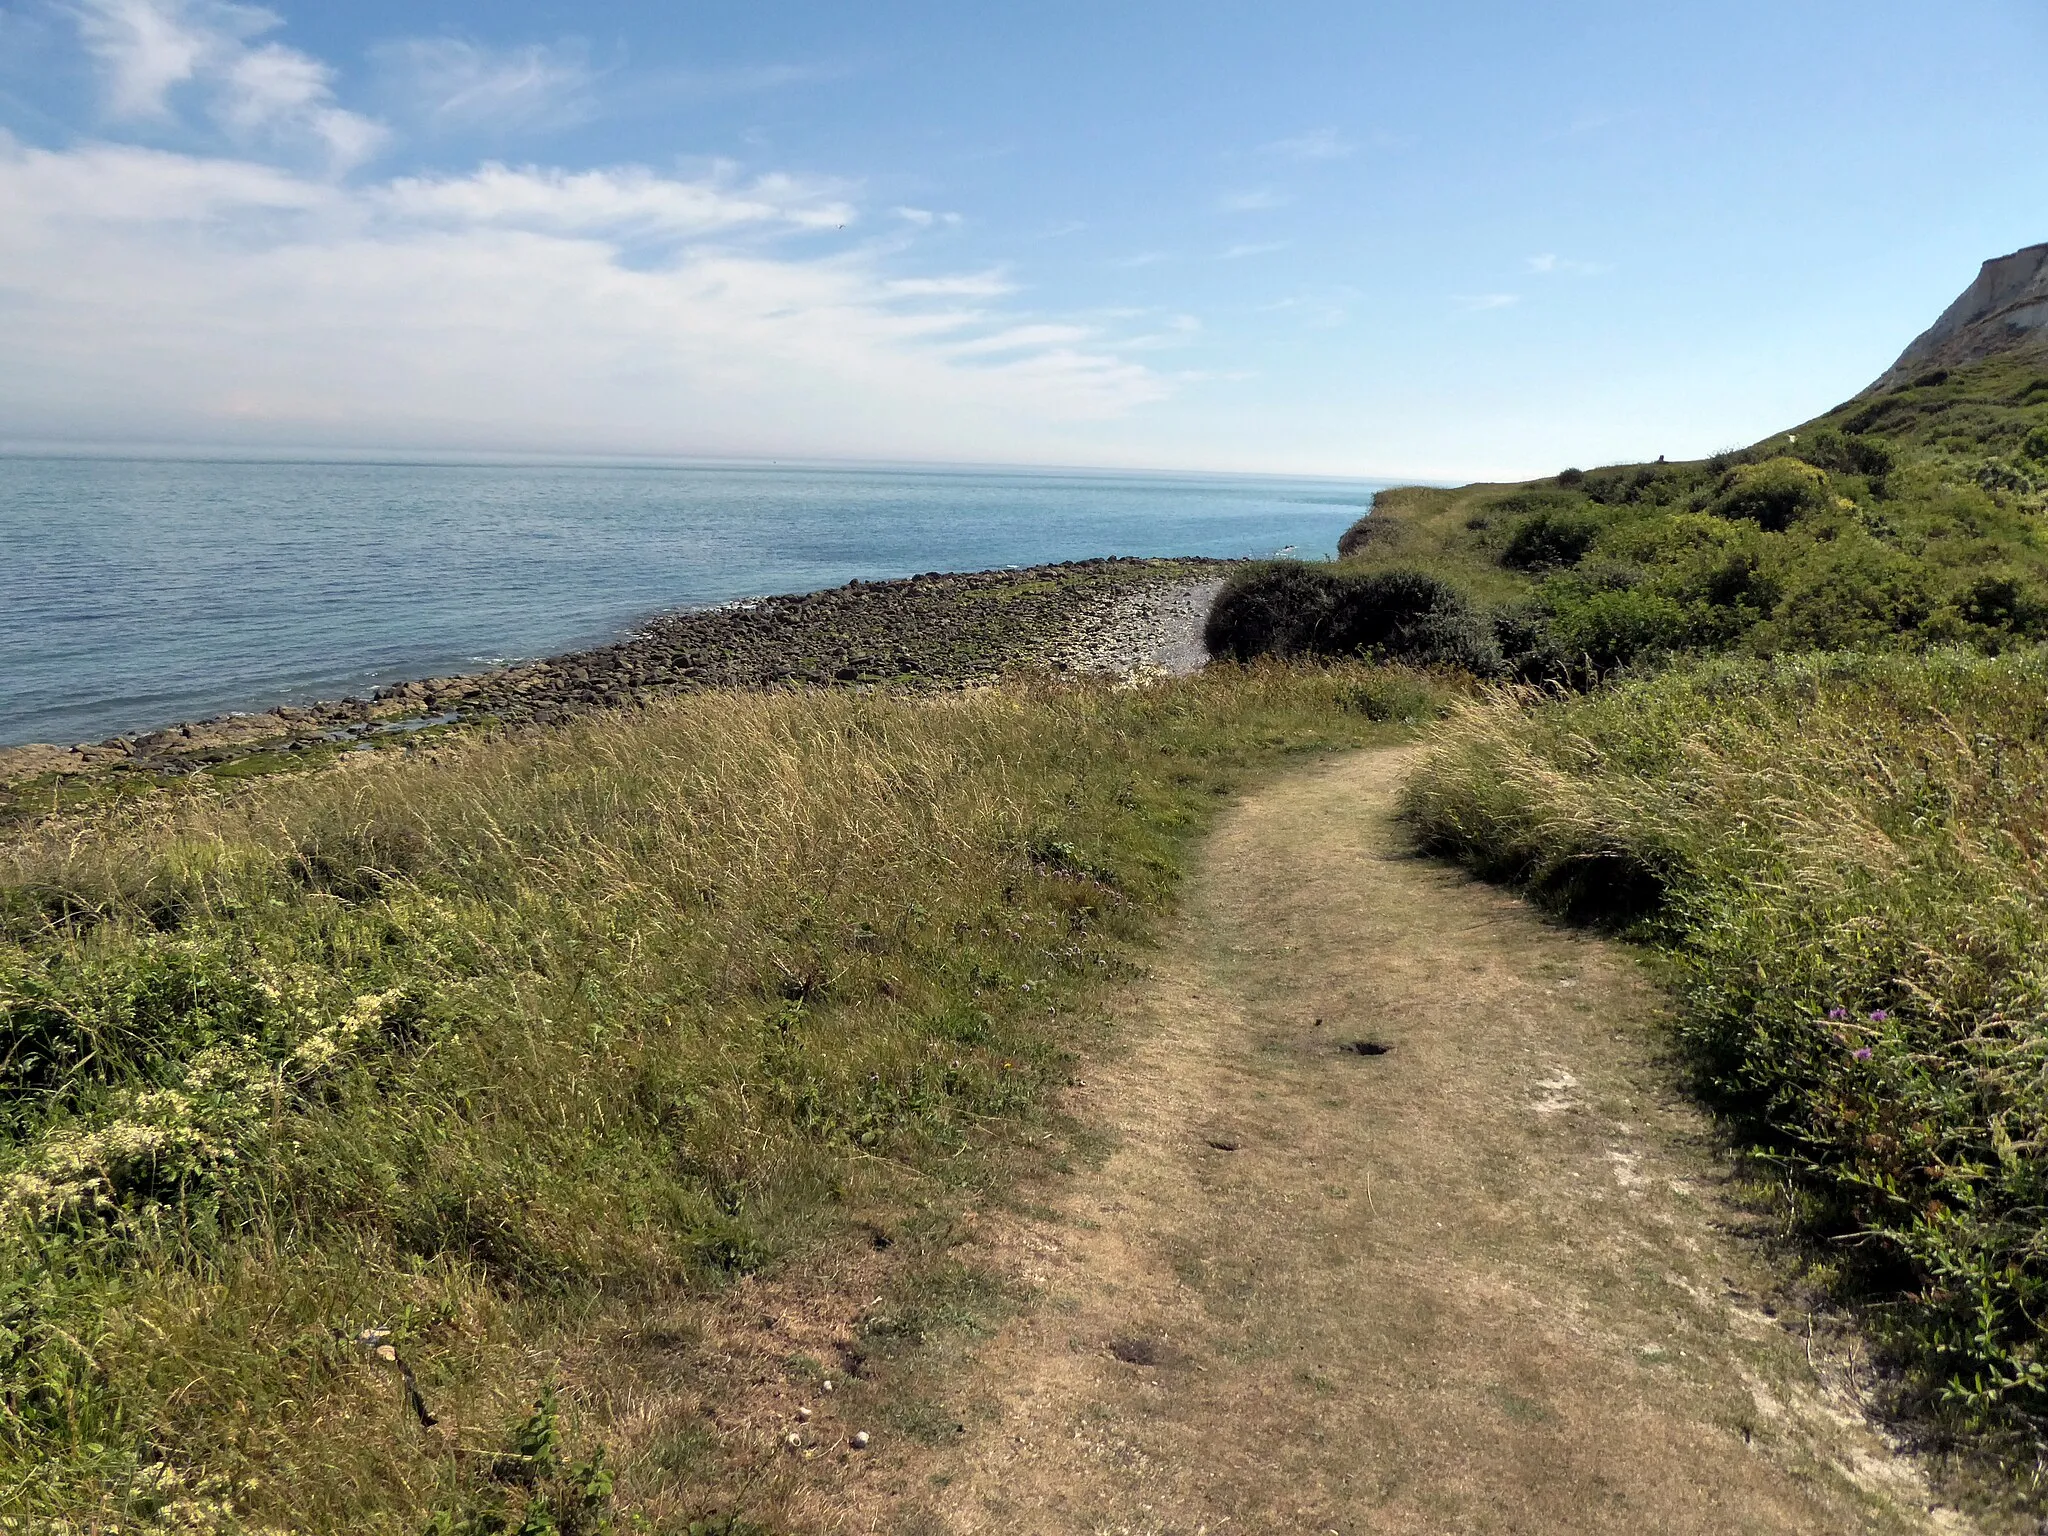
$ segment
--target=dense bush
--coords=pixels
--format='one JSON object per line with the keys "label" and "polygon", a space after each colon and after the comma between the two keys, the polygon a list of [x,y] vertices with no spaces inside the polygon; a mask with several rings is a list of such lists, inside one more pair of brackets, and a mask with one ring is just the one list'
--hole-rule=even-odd
{"label": "dense bush", "polygon": [[1795,457],[1822,470],[1863,476],[1879,482],[1897,466],[1897,451],[1882,439],[1842,432],[1832,427],[1821,427],[1798,436]]}
{"label": "dense bush", "polygon": [[1428,573],[1396,569],[1357,573],[1294,562],[1273,562],[1239,571],[1226,582],[1205,623],[1205,644],[1213,656],[1242,662],[1266,655],[1288,656],[1365,657],[1463,669],[1485,676],[1500,670],[1500,658],[1490,624],[1453,585]]}
{"label": "dense bush", "polygon": [[2048,1418],[2048,1256],[2040,1219],[2048,1200],[2048,830],[2048,655],[2036,650],[1993,660],[1969,655],[1796,657],[1773,663],[1725,660],[1538,707],[1506,694],[1469,705],[1443,728],[1408,793],[1407,808],[1425,844],[1586,914],[1621,918],[1671,954],[1683,1035],[1711,1092],[1767,1156],[1796,1177],[1822,1266],[1897,1350],[1928,1403],[1960,1425],[2016,1430],[2033,1452]]}
{"label": "dense bush", "polygon": [[1539,510],[1521,520],[1511,532],[1501,556],[1501,563],[1515,570],[1538,571],[1573,565],[1587,552],[1601,531],[1600,520],[1582,510]]}
{"label": "dense bush", "polygon": [[1782,457],[1733,468],[1721,483],[1711,508],[1719,516],[1749,520],[1770,531],[1782,531],[1800,518],[1830,506],[1826,473],[1799,459]]}

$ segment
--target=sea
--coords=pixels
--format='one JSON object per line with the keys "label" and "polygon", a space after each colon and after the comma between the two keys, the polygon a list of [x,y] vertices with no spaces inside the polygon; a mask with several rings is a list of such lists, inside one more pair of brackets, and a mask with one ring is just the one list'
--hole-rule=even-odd
{"label": "sea", "polygon": [[300,461],[0,455],[0,747],[38,741],[67,745],[235,711],[359,695],[381,684],[498,665],[606,643],[656,613],[924,572],[989,569],[1115,555],[1326,556],[1383,482],[1096,472],[766,464]]}

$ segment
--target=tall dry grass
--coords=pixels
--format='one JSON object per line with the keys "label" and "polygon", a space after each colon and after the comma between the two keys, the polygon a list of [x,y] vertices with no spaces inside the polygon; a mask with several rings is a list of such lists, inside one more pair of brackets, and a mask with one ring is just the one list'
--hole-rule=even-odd
{"label": "tall dry grass", "polygon": [[1671,955],[1684,1037],[1709,1086],[1758,1146],[1793,1177],[1830,1273],[1898,1350],[1914,1388],[1957,1427],[2016,1436],[2030,1457],[2048,1428],[2048,1068],[2048,657],[2031,650],[2017,655],[1831,656],[1705,664],[1571,700],[1502,693],[1459,707],[1438,732],[1406,804],[1424,842],[1580,915],[1627,923]]}
{"label": "tall dry grass", "polygon": [[[434,1509],[490,1523],[543,1500],[410,1430],[372,1354],[383,1343],[415,1370],[424,1401],[466,1426],[517,1422],[580,1317],[793,1261],[874,1181],[910,1177],[961,1186],[996,1177],[987,1128],[1022,1123],[1094,1028],[1090,1008],[1171,900],[1187,842],[1241,776],[1292,753],[1351,741],[1430,702],[1413,678],[1357,670],[1233,672],[1138,690],[1024,685],[923,702],[835,693],[701,695],[540,737],[454,745],[429,758],[248,785],[214,800],[52,823],[0,846],[0,1529],[415,1531]],[[567,1530],[600,1474],[586,1464],[546,1517]]]}

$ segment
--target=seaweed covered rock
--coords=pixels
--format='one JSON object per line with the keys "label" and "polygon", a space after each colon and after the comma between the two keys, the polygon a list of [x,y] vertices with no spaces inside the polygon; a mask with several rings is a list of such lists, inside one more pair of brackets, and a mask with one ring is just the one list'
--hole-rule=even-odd
{"label": "seaweed covered rock", "polygon": [[1247,568],[1227,581],[1210,612],[1203,638],[1212,656],[1244,662],[1263,655],[1368,656],[1429,666],[1457,667],[1483,676],[1498,672],[1502,663],[1491,625],[1456,587],[1426,572],[1398,569],[1356,573],[1282,560]]}

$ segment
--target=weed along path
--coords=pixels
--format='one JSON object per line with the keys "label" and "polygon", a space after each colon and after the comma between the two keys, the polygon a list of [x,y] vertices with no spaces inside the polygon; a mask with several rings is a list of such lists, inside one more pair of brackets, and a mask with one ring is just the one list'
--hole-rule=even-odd
{"label": "weed along path", "polygon": [[1722,1173],[1698,1116],[1671,1093],[1653,1033],[1657,996],[1615,947],[1547,925],[1514,899],[1405,852],[1391,806],[1407,754],[1387,750],[1344,757],[1266,789],[1235,809],[1213,839],[1178,932],[1126,1004],[1128,1051],[1077,1089],[1078,1110],[1117,1138],[1108,1160],[1049,1189],[1032,1215],[986,1221],[973,1258],[1007,1272],[1030,1300],[952,1376],[946,1398],[961,1427],[945,1445],[881,1444],[845,1489],[847,1530],[1170,1536],[1233,1532],[1849,1532],[1967,1528],[1930,1510],[1920,1479],[1820,1382],[1805,1338],[1765,1314],[1767,1282],[1717,1187]]}

